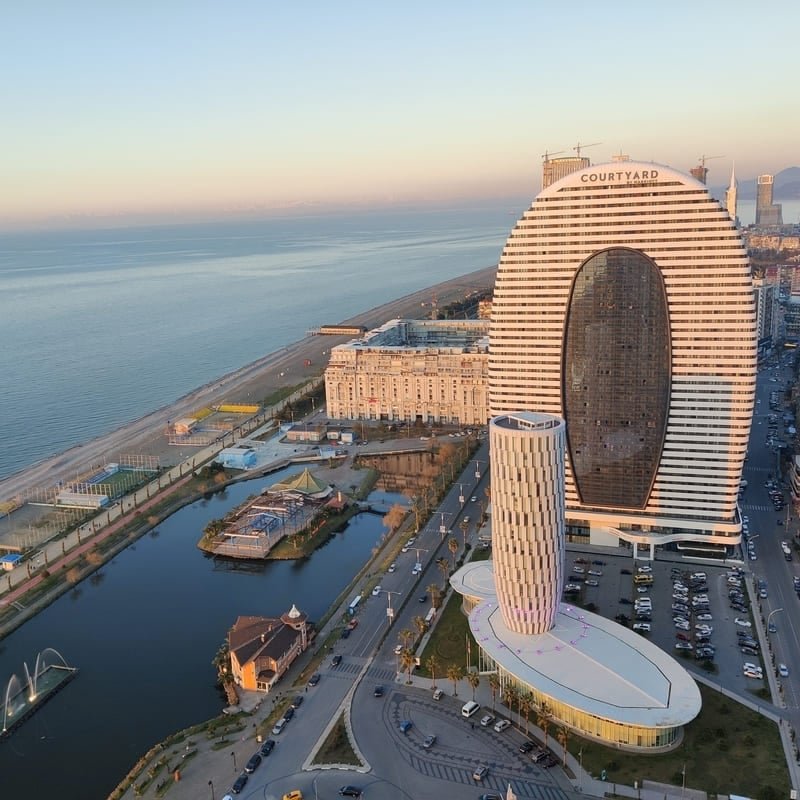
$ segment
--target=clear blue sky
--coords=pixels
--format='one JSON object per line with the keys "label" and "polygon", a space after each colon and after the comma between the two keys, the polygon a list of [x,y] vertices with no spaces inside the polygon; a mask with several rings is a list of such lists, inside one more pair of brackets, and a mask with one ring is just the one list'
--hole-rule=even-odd
{"label": "clear blue sky", "polygon": [[797,37],[800,3],[778,0],[763,5],[741,1],[599,2],[336,2],[106,2],[9,0],[2,13],[0,226],[67,217],[215,213],[306,205],[375,204],[534,195],[539,187],[541,154],[599,141],[585,153],[599,163],[618,151],[688,170],[702,154],[726,156],[709,162],[711,184],[726,183],[733,159],[741,178],[800,164]]}

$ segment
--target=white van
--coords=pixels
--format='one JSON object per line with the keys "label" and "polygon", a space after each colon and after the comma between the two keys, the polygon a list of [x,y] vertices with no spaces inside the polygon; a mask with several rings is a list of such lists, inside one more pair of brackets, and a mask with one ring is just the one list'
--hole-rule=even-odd
{"label": "white van", "polygon": [[480,706],[476,701],[470,701],[463,705],[461,712],[463,717],[470,717],[475,714],[479,710]]}
{"label": "white van", "polygon": [[284,718],[280,718],[275,724],[272,730],[272,734],[276,736],[281,734],[282,731],[286,725],[288,721]]}

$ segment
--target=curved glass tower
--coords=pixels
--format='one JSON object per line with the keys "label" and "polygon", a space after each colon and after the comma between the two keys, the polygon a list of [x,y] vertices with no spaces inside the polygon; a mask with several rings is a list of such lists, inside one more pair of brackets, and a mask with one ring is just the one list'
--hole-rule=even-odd
{"label": "curved glass tower", "polygon": [[511,231],[498,266],[490,327],[489,392],[492,415],[531,410],[565,417],[569,442],[565,470],[567,530],[599,544],[615,544],[619,538],[650,545],[680,540],[729,545],[739,542],[741,525],[737,515],[737,496],[750,430],[756,383],[756,319],[752,281],[743,240],[726,210],[698,180],[661,165],[628,161],[589,167],[570,174],[543,190]]}

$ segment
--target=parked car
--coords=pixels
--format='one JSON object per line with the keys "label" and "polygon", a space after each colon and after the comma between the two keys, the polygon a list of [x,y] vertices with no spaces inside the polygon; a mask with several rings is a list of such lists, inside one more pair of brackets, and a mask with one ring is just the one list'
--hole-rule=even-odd
{"label": "parked car", "polygon": [[444,694],[443,690],[441,688],[437,688],[433,693],[433,698],[436,702],[437,701],[441,700]]}
{"label": "parked car", "polygon": [[234,783],[231,790],[234,794],[238,794],[242,792],[248,781],[248,775],[245,773],[241,773],[237,778]]}
{"label": "parked car", "polygon": [[310,678],[308,682],[308,686],[315,687],[319,682],[321,677],[319,673],[314,673]]}
{"label": "parked car", "polygon": [[261,746],[260,751],[260,755],[263,757],[267,757],[271,753],[275,746],[275,741],[271,739],[267,739]]}
{"label": "parked car", "polygon": [[734,623],[739,626],[751,629],[752,625],[750,621],[743,618],[736,617],[734,620]]}
{"label": "parked car", "polygon": [[349,797],[353,797],[357,798],[361,797],[362,791],[359,787],[354,786],[350,785],[347,785],[340,788],[338,792],[340,796]]}
{"label": "parked car", "polygon": [[526,754],[532,751],[535,747],[534,743],[529,740],[526,740],[520,745],[518,749],[520,753]]}
{"label": "parked car", "polygon": [[642,633],[649,633],[651,630],[651,624],[644,622],[638,622],[633,624],[632,629],[635,631]]}
{"label": "parked car", "polygon": [[585,585],[589,587],[598,587],[600,582],[595,579],[588,579],[585,581]]}
{"label": "parked car", "polygon": [[251,774],[256,770],[261,763],[262,759],[261,753],[256,753],[249,758],[244,768],[246,773]]}
{"label": "parked car", "polygon": [[488,727],[493,724],[496,718],[492,714],[487,714],[481,718],[480,723],[481,727]]}
{"label": "parked car", "polygon": [[342,660],[342,656],[338,654],[334,655],[331,661],[331,665],[332,667],[336,667],[340,664]]}
{"label": "parked car", "polygon": [[511,725],[510,721],[504,719],[498,721],[494,726],[494,730],[497,732],[502,732],[507,729]]}

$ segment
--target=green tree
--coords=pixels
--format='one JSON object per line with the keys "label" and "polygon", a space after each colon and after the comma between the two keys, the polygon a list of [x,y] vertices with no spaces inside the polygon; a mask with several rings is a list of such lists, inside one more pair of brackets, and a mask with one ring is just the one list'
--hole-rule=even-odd
{"label": "green tree", "polygon": [[454,690],[454,696],[457,696],[457,685],[464,675],[464,671],[462,666],[457,664],[450,664],[447,668],[447,676],[448,680],[452,681]]}
{"label": "green tree", "polygon": [[432,682],[432,687],[435,691],[436,687],[436,675],[439,669],[440,665],[439,660],[435,654],[431,654],[426,661],[426,667],[431,674]]}
{"label": "green tree", "polygon": [[495,673],[490,673],[488,680],[488,684],[491,692],[492,700],[492,710],[494,714],[495,708],[496,698],[501,686],[499,676]]}
{"label": "green tree", "polygon": [[453,570],[455,571],[456,560],[456,556],[458,552],[459,546],[457,540],[454,538],[450,538],[448,541],[448,548],[453,558]]}
{"label": "green tree", "polygon": [[473,702],[475,699],[475,693],[477,689],[480,684],[480,677],[477,672],[471,670],[466,674],[466,678],[469,685],[472,690],[472,696]]}
{"label": "green tree", "polygon": [[436,564],[443,576],[443,584],[442,593],[446,592],[447,586],[447,581],[449,577],[450,573],[450,566],[448,560],[444,557],[440,557],[442,558],[437,559]]}
{"label": "green tree", "polygon": [[418,616],[414,616],[412,621],[416,628],[420,638],[424,634],[427,628],[427,624],[422,616],[416,615]]}
{"label": "green tree", "polygon": [[547,749],[548,735],[549,728],[552,722],[552,713],[547,704],[543,702],[540,706],[537,713],[537,726],[543,731],[544,737],[544,745]]}
{"label": "green tree", "polygon": [[431,598],[432,607],[436,610],[440,607],[442,592],[438,585],[432,582],[426,589],[429,594]]}
{"label": "green tree", "polygon": [[411,684],[411,672],[416,664],[416,658],[412,650],[406,648],[401,651],[400,656],[400,664],[402,669],[406,670],[407,674],[407,683]]}

